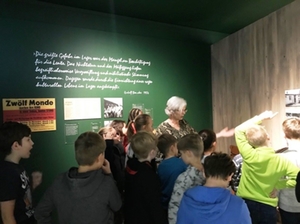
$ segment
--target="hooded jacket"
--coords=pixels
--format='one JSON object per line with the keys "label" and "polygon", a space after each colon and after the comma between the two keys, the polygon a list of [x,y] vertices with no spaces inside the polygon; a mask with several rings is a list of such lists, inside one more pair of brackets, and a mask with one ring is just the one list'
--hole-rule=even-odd
{"label": "hooded jacket", "polygon": [[60,224],[96,224],[100,223],[111,224],[113,223],[113,211],[119,210],[121,206],[121,199],[115,183],[111,175],[103,174],[101,169],[91,171],[83,173],[78,173],[78,168],[71,168],[69,171],[58,176],[46,192],[37,207],[35,213],[35,217],[39,224],[51,223],[51,213],[55,210],[57,211]]}
{"label": "hooded jacket", "polygon": [[163,209],[161,202],[161,193],[160,182],[158,176],[154,170],[156,169],[147,161],[143,162],[139,162],[136,158],[130,158],[127,163],[125,178],[125,203],[124,207],[125,213],[125,224],[167,224],[167,217],[166,213]]}
{"label": "hooded jacket", "polygon": [[240,198],[236,196],[231,194],[229,190],[222,188],[216,187],[212,187],[198,186],[193,188],[186,191],[182,199],[177,216],[177,224],[203,224],[201,223],[210,224],[251,224],[251,220],[249,212],[247,207],[244,201]]}
{"label": "hooded jacket", "polygon": [[236,196],[275,207],[278,205],[278,198],[273,198],[268,195],[275,189],[281,189],[289,187],[295,187],[296,183],[295,180],[299,170],[299,168],[285,158],[276,154],[273,148],[265,146],[259,147],[253,147],[248,141],[246,135],[247,129],[255,124],[259,124],[262,122],[260,116],[255,116],[235,128],[235,139],[240,153],[243,158],[242,173]]}

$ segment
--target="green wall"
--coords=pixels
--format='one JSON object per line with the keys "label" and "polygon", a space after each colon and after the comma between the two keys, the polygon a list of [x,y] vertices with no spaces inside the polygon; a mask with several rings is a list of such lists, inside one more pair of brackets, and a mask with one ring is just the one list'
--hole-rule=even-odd
{"label": "green wall", "polygon": [[[185,117],[193,127],[198,130],[212,127],[212,114],[210,64],[210,43],[224,36],[221,34],[208,32],[121,17],[114,17],[107,15],[43,4],[6,3],[0,6],[0,25],[1,29],[0,42],[0,81],[1,85],[0,94],[1,98],[56,98],[56,115],[57,131],[34,132],[32,138],[35,143],[32,153],[31,158],[23,162],[29,173],[35,170],[39,170],[43,172],[44,179],[43,186],[47,187],[56,175],[76,165],[72,144],[65,144],[64,125],[70,121],[64,121],[63,98],[101,97],[101,106],[105,97],[122,97],[124,113],[122,119],[126,120],[129,111],[133,103],[143,103],[146,108],[153,108],[154,127],[167,118],[164,112],[166,101],[173,95],[181,96],[188,101],[188,112]],[[151,80],[152,84],[136,84],[118,83],[119,89],[115,90],[109,90],[78,88],[36,88],[38,72],[35,72],[37,66],[34,62],[38,58],[34,56],[35,51],[65,53],[73,55],[86,55],[96,57],[132,58],[151,62],[151,66],[144,66],[140,65],[142,73],[149,74],[149,78],[139,78],[144,81]],[[102,119],[92,119],[71,121],[79,124],[79,133],[90,130],[91,122],[99,122],[103,125],[105,120],[102,113]],[[124,94],[124,91],[145,91],[149,93],[134,95]],[[59,73],[49,75],[63,78],[58,82],[65,83],[65,74]],[[59,65],[60,69],[74,69],[76,68]],[[95,68],[95,71],[104,72],[104,68]],[[82,76],[72,74],[69,76],[82,78]],[[45,61],[41,56],[40,60]]]}

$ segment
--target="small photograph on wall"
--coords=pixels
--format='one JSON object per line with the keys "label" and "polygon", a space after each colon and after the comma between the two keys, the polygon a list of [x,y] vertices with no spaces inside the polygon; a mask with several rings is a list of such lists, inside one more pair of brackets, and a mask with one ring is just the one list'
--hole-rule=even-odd
{"label": "small photograph on wall", "polygon": [[144,113],[150,115],[153,120],[153,108],[144,108]]}
{"label": "small photograph on wall", "polygon": [[285,93],[285,100],[286,116],[289,117],[296,117],[300,118],[300,89],[294,89],[292,90],[286,90]]}
{"label": "small photograph on wall", "polygon": [[104,98],[104,118],[119,118],[123,117],[123,98]]}
{"label": "small photograph on wall", "polygon": [[113,120],[105,120],[104,123],[104,127],[110,126],[110,125],[112,121]]}
{"label": "small photograph on wall", "polygon": [[144,104],[140,103],[134,103],[133,105],[132,103],[132,108],[137,108],[143,111],[144,113]]}

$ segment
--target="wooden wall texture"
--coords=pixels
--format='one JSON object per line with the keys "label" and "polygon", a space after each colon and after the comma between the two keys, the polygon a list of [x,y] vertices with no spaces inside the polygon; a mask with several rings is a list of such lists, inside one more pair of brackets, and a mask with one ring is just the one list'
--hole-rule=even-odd
{"label": "wooden wall texture", "polygon": [[[211,46],[212,56],[212,84],[213,112],[214,130],[217,131],[227,126],[234,127],[265,110],[269,110],[278,111],[279,113],[276,117],[269,121],[263,122],[270,135],[274,149],[285,146],[281,126],[282,122],[285,118],[285,90],[292,89],[300,89],[300,0],[296,1],[235,33],[215,44]],[[235,144],[234,136],[231,138],[222,138],[218,140],[218,151],[229,152],[229,144]]]}

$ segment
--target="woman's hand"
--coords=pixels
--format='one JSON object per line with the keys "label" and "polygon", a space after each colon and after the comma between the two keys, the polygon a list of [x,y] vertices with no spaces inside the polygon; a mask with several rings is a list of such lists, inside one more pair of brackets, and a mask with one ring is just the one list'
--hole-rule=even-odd
{"label": "woman's hand", "polygon": [[224,137],[230,137],[234,135],[235,130],[234,128],[230,129],[229,130],[227,126],[226,128],[223,129],[218,133],[216,135],[217,138]]}

